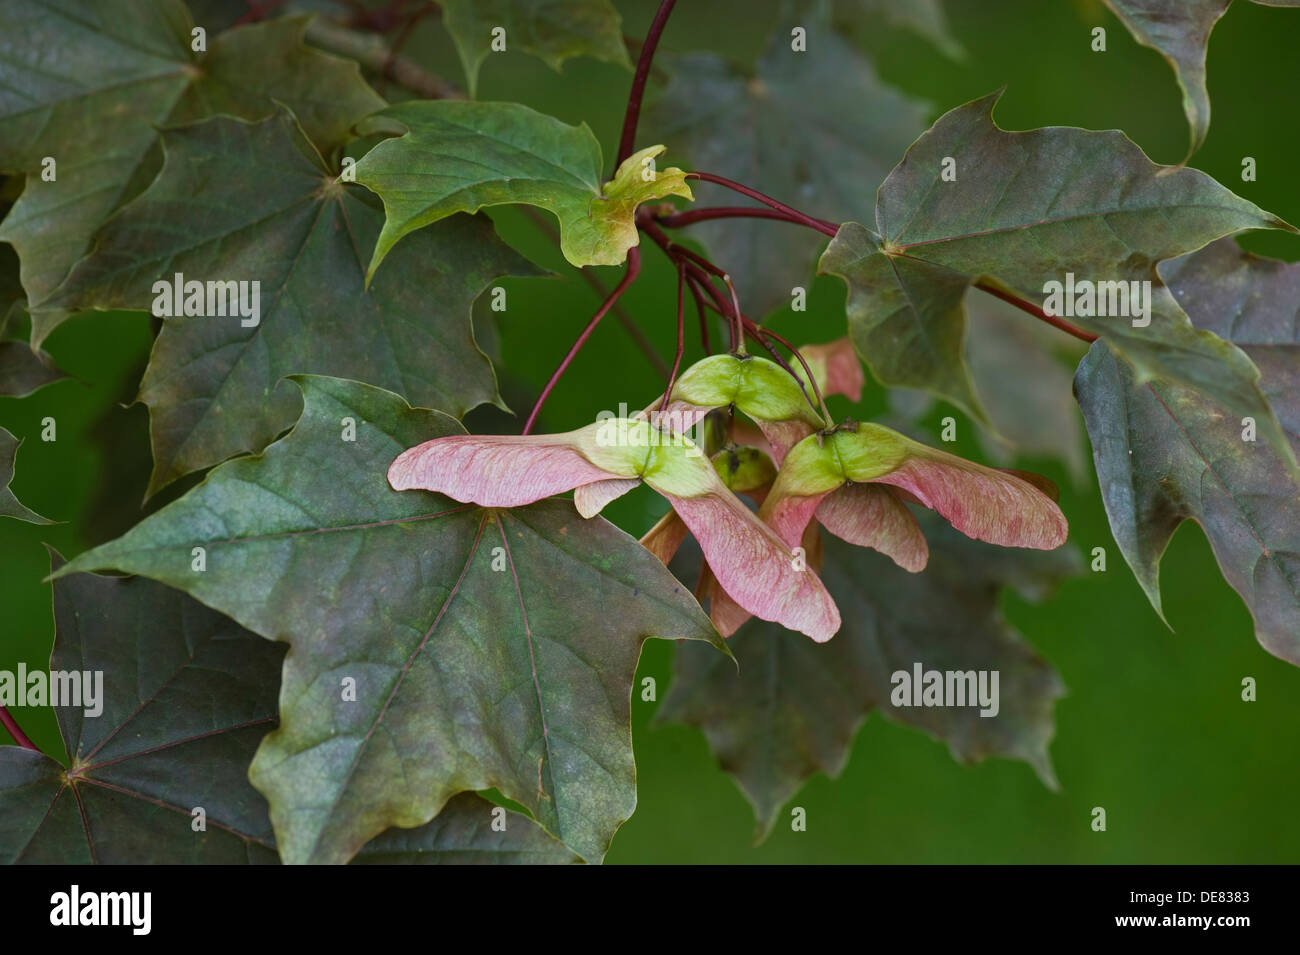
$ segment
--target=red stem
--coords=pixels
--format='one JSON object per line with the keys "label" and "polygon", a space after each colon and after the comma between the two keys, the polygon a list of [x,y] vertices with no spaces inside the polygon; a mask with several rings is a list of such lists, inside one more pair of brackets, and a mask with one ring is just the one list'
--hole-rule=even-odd
{"label": "red stem", "polygon": [[542,407],[557,383],[601,320],[605,316],[636,278],[640,271],[640,254],[638,249],[634,247],[628,251],[626,272],[619,283],[595,314],[573,345],[540,394],[520,434],[526,435],[530,433]]}
{"label": "red stem", "polygon": [[677,0],[663,0],[650,26],[643,43],[630,92],[614,170],[633,152],[642,101],[652,62],[660,38]]}
{"label": "red stem", "polygon": [[[786,345],[800,360],[810,377],[811,373],[801,355],[780,336],[757,324],[742,313],[739,317],[744,331],[754,342],[762,347],[784,371],[792,377],[799,386],[810,406],[817,410],[817,404],[807,392],[802,380],[788,363],[772,345],[767,336],[777,340]],[[734,328],[733,317],[726,301],[718,290],[711,284],[706,284],[705,288],[714,300],[707,305],[729,322],[729,327]],[[707,282],[702,272],[695,279],[700,282]],[[815,380],[812,387],[816,388]],[[693,267],[688,265],[688,271]]]}
{"label": "red stem", "polygon": [[799,362],[804,370],[808,382],[814,392],[824,420],[827,426],[831,426],[831,421],[824,397],[806,361],[798,349],[782,336],[768,328],[756,326],[762,334],[775,340],[789,350]]}
{"label": "red stem", "polygon": [[665,252],[673,261],[680,257],[685,257],[701,268],[721,278],[726,276],[725,271],[715,265],[706,258],[675,242],[647,215],[638,217],[638,224]]}
{"label": "red stem", "polygon": [[839,228],[836,224],[809,216],[758,191],[729,179],[709,173],[697,172],[687,172],[685,178],[695,178],[720,185],[747,196],[787,215],[790,220],[817,230],[831,237],[837,234]]}
{"label": "red stem", "polygon": [[741,218],[759,218],[770,219],[803,225],[803,221],[777,209],[765,207],[748,207],[733,206],[729,207],[710,207],[688,210],[657,218],[657,222],[662,226],[669,228],[679,228],[698,222],[718,219]]}
{"label": "red stem", "polygon": [[737,336],[740,342],[740,351],[743,356],[744,348],[743,344],[744,340],[744,317],[741,311],[737,294],[735,290],[734,285],[730,278],[729,274],[723,274],[722,279],[729,292],[735,321],[737,325],[738,332]]}
{"label": "red stem", "polygon": [[737,349],[736,331],[735,324],[729,310],[719,305],[720,293],[712,284],[707,273],[691,263],[685,263],[686,272],[694,290],[698,293],[702,293],[698,300],[716,312],[726,320],[730,339],[730,349],[733,353]]}
{"label": "red stem", "polygon": [[1090,343],[1095,342],[1098,336],[1087,332],[1060,318],[1048,314],[1038,307],[1003,290],[988,282],[982,281],[975,283],[976,287],[1081,340]]}
{"label": "red stem", "polygon": [[39,752],[40,750],[24,732],[6,708],[0,704],[0,722],[20,747]]}
{"label": "red stem", "polygon": [[677,270],[678,274],[677,297],[677,343],[675,356],[667,387],[660,408],[660,415],[664,415],[677,378],[684,352],[684,301],[685,279],[685,264],[679,261]]}
{"label": "red stem", "polygon": [[702,293],[688,277],[688,284],[696,303],[699,322],[702,348],[706,355],[711,355],[712,351],[706,311]]}

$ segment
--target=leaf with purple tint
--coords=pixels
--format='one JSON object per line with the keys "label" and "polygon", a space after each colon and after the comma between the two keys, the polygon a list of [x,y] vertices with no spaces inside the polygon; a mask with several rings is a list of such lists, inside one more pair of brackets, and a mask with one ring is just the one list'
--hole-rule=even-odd
{"label": "leaf with purple tint", "polygon": [[[267,797],[280,851],[286,862],[345,862],[389,826],[423,826],[459,792],[492,788],[525,807],[544,828],[588,861],[599,861],[636,802],[629,719],[632,682],[642,643],[650,637],[721,642],[690,594],[636,541],[600,518],[584,520],[563,500],[502,511],[459,503],[426,491],[393,491],[385,475],[396,456],[432,437],[464,433],[457,421],[442,413],[411,408],[391,392],[343,379],[300,376],[306,406],[296,428],[261,455],[222,464],[201,484],[118,539],[80,556],[62,571],[111,568],[143,574],[187,591],[265,638],[288,643],[278,729],[265,738],[249,771],[254,786]],[[206,549],[205,570],[194,570],[195,547]],[[352,418],[356,440],[347,440],[340,422]]]}

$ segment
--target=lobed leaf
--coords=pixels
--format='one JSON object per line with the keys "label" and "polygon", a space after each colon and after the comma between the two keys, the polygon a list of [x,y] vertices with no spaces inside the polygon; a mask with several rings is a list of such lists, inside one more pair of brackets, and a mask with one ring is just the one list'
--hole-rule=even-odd
{"label": "lobed leaf", "polygon": [[[603,519],[581,520],[567,502],[549,501],[505,512],[460,504],[424,491],[392,491],[384,473],[397,454],[431,437],[463,432],[455,418],[411,407],[382,389],[334,378],[301,376],[305,407],[297,427],[260,456],[225,463],[193,490],[118,539],[78,557],[65,571],[112,567],[176,585],[268,639],[288,642],[278,729],[264,740],[250,771],[253,783],[268,799],[282,857],[286,862],[344,862],[384,828],[422,826],[458,792],[496,787],[583,858],[597,862],[636,802],[629,716],[632,681],[642,642],[653,637],[721,642],[694,600],[654,557]],[[194,547],[206,547],[206,571],[193,571]],[[355,441],[341,439],[340,421],[355,419]],[[345,677],[355,679],[356,701],[342,699]]]}
{"label": "lobed leaf", "polygon": [[[955,759],[968,764],[996,754],[1027,761],[1047,786],[1056,787],[1047,746],[1054,731],[1053,706],[1064,690],[1058,675],[1005,621],[998,609],[999,588],[1011,585],[1035,597],[1059,579],[1078,570],[1076,553],[1028,554],[970,541],[926,518],[924,522],[932,551],[929,566],[918,575],[899,568],[887,556],[823,535],[825,555],[821,573],[843,613],[844,624],[836,638],[825,645],[794,639],[778,625],[752,620],[729,640],[741,668],[721,667],[689,646],[678,648],[673,685],[656,718],[693,726],[703,731],[722,768],[731,774],[756,811],[756,839],[768,835],[780,809],[816,771],[837,776],[845,766],[856,730],[871,711],[946,741]],[[917,662],[926,670],[999,670],[1000,707],[996,717],[980,717],[978,707],[895,707],[890,703],[892,673],[902,669],[910,675]]]}
{"label": "lobed leaf", "polygon": [[[406,864],[435,865],[527,864],[532,865],[574,864],[583,861],[526,816],[494,805],[476,794],[465,792],[452,797],[432,821],[415,829],[392,828],[371,840],[358,853],[351,864],[378,865]],[[499,819],[503,829],[493,827]]]}
{"label": "lobed leaf", "polygon": [[559,220],[562,254],[575,266],[620,264],[639,240],[633,217],[639,203],[670,195],[692,197],[680,168],[657,170],[650,163],[665,147],[648,147],[623,161],[612,180],[602,185],[602,161],[599,143],[586,125],[570,126],[518,103],[483,103],[445,100],[406,102],[380,113],[380,122],[395,122],[406,129],[405,134],[381,142],[355,165],[356,179],[382,198],[387,217],[367,273],[370,278],[400,238],[458,212],[473,212],[492,205],[522,203],[545,209]]}
{"label": "lobed leaf", "polygon": [[[1139,43],[1159,52],[1173,67],[1182,93],[1183,105],[1191,131],[1189,157],[1202,146],[1207,135],[1211,112],[1207,86],[1206,59],[1209,37],[1216,23],[1227,10],[1232,0],[1104,0]],[[1300,0],[1252,0],[1263,5],[1282,7],[1300,7]]]}
{"label": "lobed leaf", "polygon": [[[1149,326],[1133,326],[1130,316],[1070,317],[1072,323],[1101,337],[1145,378],[1160,376],[1203,391],[1234,411],[1255,416],[1267,438],[1284,447],[1284,438],[1258,386],[1258,370],[1240,350],[1209,332],[1195,328],[1158,278],[1156,264],[1248,227],[1295,229],[1233,194],[1200,171],[1157,166],[1121,133],[1051,127],[1025,132],[1005,132],[991,121],[998,93],[951,110],[917,141],[880,189],[874,231],[852,221],[844,224],[821,258],[820,269],[847,281],[850,334],[864,359],[884,384],[931,390],[983,418],[962,350],[964,327],[963,297],[969,286],[983,279],[1031,304],[1046,302],[1046,283],[1065,281],[1068,272],[1093,282],[1151,282]],[[943,179],[944,166],[955,171],[955,181]]]}
{"label": "lobed leaf", "polygon": [[[78,864],[272,863],[278,861],[265,801],[249,784],[246,770],[260,739],[275,722],[282,651],[186,595],[143,578],[124,579],[82,573],[54,582],[55,640],[50,666],[53,671],[105,674],[98,714],[90,717],[78,704],[56,707],[63,740],[73,762],[67,768],[42,753],[0,746],[0,862],[11,863]],[[495,862],[559,863],[578,860],[526,817],[495,807],[475,794],[461,793],[433,821],[418,829],[385,831],[360,851],[357,862],[452,864]],[[195,829],[195,808],[203,808],[203,829]]]}
{"label": "lobed leaf", "polygon": [[[249,784],[246,770],[259,741],[275,723],[279,668],[284,652],[180,592],[150,581],[83,574],[54,582],[55,641],[49,669],[88,676],[99,671],[102,681],[101,714],[88,716],[85,706],[61,705],[55,710],[71,764],[66,768],[48,755],[15,747],[0,747],[0,861],[61,865],[72,863],[272,863],[277,860],[265,801]],[[204,811],[206,831],[195,831],[194,810]],[[64,563],[55,555],[54,570]]]}
{"label": "lobed leaf", "polygon": [[151,494],[175,479],[244,452],[259,451],[292,424],[301,405],[297,389],[281,378],[294,372],[356,377],[458,415],[485,401],[501,404],[492,365],[474,341],[470,312],[475,297],[496,276],[538,274],[538,270],[499,240],[486,217],[458,216],[421,233],[394,256],[383,277],[366,289],[363,252],[373,244],[383,221],[363,191],[336,181],[289,113],[254,124],[221,118],[164,133],[167,160],[155,183],[100,231],[95,252],[77,265],[54,301],[62,308],[152,308],[159,302],[154,283],[184,280],[259,282],[260,320],[249,328],[238,315],[167,317],[141,385],[140,399],[150,407],[155,466],[149,489]]}
{"label": "lobed leaf", "polygon": [[[158,169],[158,127],[191,121],[224,112],[254,121],[274,114],[277,100],[297,112],[317,146],[328,154],[355,123],[384,104],[362,79],[357,64],[302,45],[307,19],[292,18],[239,28],[211,39],[206,53],[193,53],[190,15],[178,0],[0,0],[0,170],[27,173],[26,188],[0,227],[0,240],[14,244],[22,261],[22,278],[33,313],[33,344],[38,345],[68,314],[48,301],[74,264],[89,250],[91,238],[112,212],[147,186]],[[56,159],[56,180],[46,182],[41,176],[45,157]]]}
{"label": "lobed leaf", "polygon": [[454,42],[466,74],[471,98],[475,96],[478,74],[483,61],[493,52],[493,31],[498,28],[504,30],[505,50],[518,49],[537,57],[557,72],[566,59],[585,55],[631,69],[631,65],[624,45],[620,14],[609,0],[444,0],[442,5],[444,23]]}
{"label": "lobed leaf", "polygon": [[[1165,379],[1141,380],[1126,361],[1098,342],[1080,365],[1074,388],[1087,425],[1103,499],[1115,539],[1155,610],[1163,616],[1159,585],[1159,562],[1175,530],[1187,519],[1196,521],[1206,534],[1225,579],[1244,600],[1254,619],[1257,639],[1271,654],[1300,665],[1300,487],[1285,456],[1266,442],[1256,442],[1247,421],[1206,394]],[[1243,253],[1232,240],[1224,240],[1196,253],[1163,265],[1161,271],[1176,298],[1199,327],[1214,330],[1240,345],[1264,370],[1263,384],[1293,445],[1300,446],[1300,392],[1297,388],[1297,358],[1300,354],[1300,267]]]}
{"label": "lobed leaf", "polygon": [[[11,246],[0,244],[0,396],[23,397],[46,385],[65,377],[43,350],[29,346],[27,340],[30,336],[23,333],[23,326],[29,325],[24,294],[19,277],[19,264],[17,256]],[[0,209],[0,216],[6,210]]]}
{"label": "lobed leaf", "polygon": [[955,60],[965,60],[965,51],[951,33],[941,0],[849,0],[847,7],[870,26],[875,27],[882,20],[910,30],[925,38],[948,57]]}

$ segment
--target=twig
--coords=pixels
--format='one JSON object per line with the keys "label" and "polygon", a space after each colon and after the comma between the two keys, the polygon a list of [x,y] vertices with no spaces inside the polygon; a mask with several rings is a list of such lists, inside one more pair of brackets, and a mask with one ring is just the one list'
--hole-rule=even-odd
{"label": "twig", "polygon": [[812,388],[819,404],[823,421],[828,428],[832,422],[824,397],[808,364],[799,350],[783,337],[777,333],[765,327],[757,326],[758,330],[762,335],[772,338],[789,350],[794,357],[798,360],[804,371],[808,382]]}
{"label": "twig", "polygon": [[782,211],[768,207],[708,207],[688,210],[655,218],[660,225],[667,228],[679,228],[698,222],[719,219],[742,218],[764,218],[804,225],[804,222]]}
{"label": "twig", "polygon": [[744,330],[743,317],[735,288],[729,274],[723,274],[722,279],[730,294],[734,317],[738,328],[739,346],[737,350],[741,356],[745,356],[743,328]]}
{"label": "twig", "polygon": [[752,188],[723,177],[703,172],[687,172],[685,178],[696,178],[702,181],[718,184],[760,202],[789,216],[791,220],[815,229],[833,238],[839,232],[836,224],[809,216],[787,205]]}
{"label": "twig", "polygon": [[699,322],[702,349],[706,355],[712,355],[708,325],[708,320],[702,293],[688,277],[688,284],[696,303]]}
{"label": "twig", "polygon": [[658,43],[675,4],[676,0],[663,0],[650,26],[642,46],[632,84],[626,109],[618,153],[615,162],[615,169],[633,153],[640,112],[647,80]]}
{"label": "twig", "polygon": [[1040,308],[1003,290],[988,282],[982,280],[975,283],[975,287],[1002,300],[1067,333],[1083,341],[1090,343],[1095,342],[1098,336],[1083,330],[1056,316],[1049,315]]}
{"label": "twig", "polygon": [[677,329],[677,340],[675,357],[660,409],[660,416],[665,412],[672,392],[676,382],[684,352],[684,306],[685,264],[679,262],[677,268],[678,277],[677,292],[677,309],[676,313]]}
{"label": "twig", "polygon": [[20,747],[38,752],[42,752],[23,731],[4,705],[0,705],[0,722]]}
{"label": "twig", "polygon": [[310,44],[333,53],[357,60],[365,67],[413,93],[427,99],[464,99],[464,94],[454,84],[424,69],[408,58],[394,54],[382,37],[353,30],[318,16],[309,24],[305,38]]}
{"label": "twig", "polygon": [[592,318],[550,378],[536,402],[520,434],[528,436],[544,403],[559,380],[602,319],[637,277],[640,271],[640,254],[638,249],[634,247],[628,250],[625,274],[620,282]]}

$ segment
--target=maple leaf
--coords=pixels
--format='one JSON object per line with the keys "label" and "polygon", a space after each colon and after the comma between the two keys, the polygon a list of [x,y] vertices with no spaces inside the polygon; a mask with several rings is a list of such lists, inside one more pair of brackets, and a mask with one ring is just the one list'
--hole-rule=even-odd
{"label": "maple leaf", "polygon": [[[1195,328],[1158,277],[1156,264],[1246,228],[1296,229],[1233,194],[1200,171],[1156,166],[1119,131],[1093,132],[1063,126],[1009,133],[992,122],[997,93],[949,111],[918,139],[879,190],[874,230],[854,222],[844,223],[821,258],[820,271],[841,276],[847,282],[849,330],[862,358],[884,384],[930,390],[984,419],[963,354],[964,296],[971,285],[981,281],[1030,303],[1045,301],[1047,283],[1075,274],[1093,281],[1149,283],[1147,325],[1113,315],[1069,317],[1075,325],[1104,339],[1146,378],[1161,376],[1204,391],[1240,413],[1256,416],[1267,439],[1284,447],[1282,434],[1258,387],[1258,371],[1241,351],[1210,332]],[[943,170],[950,159],[956,179],[945,179]]]}
{"label": "maple leaf", "polygon": [[[534,275],[540,272],[498,239],[487,218],[461,216],[420,233],[397,254],[377,282],[365,287],[363,251],[372,245],[383,221],[365,190],[337,182],[290,113],[284,112],[256,124],[220,118],[164,133],[167,161],[152,186],[99,233],[96,251],[78,264],[53,301],[63,308],[154,308],[157,282],[236,280],[259,283],[257,324],[232,315],[171,315],[165,321],[141,385],[140,400],[149,405],[155,462],[149,493],[186,474],[263,447],[293,423],[300,407],[299,391],[281,378],[294,372],[354,377],[397,391],[413,401],[460,415],[484,401],[501,404],[493,368],[472,337],[470,305],[490,280],[505,274]],[[178,209],[203,212],[182,231],[175,226]]]}
{"label": "maple leaf", "polygon": [[[434,436],[464,433],[457,420],[439,412],[409,408],[397,395],[353,381],[299,375],[306,405],[295,430],[256,457],[226,462],[198,486],[118,539],[79,556],[58,573],[111,568],[149,576],[184,590],[262,636],[292,644],[284,669],[279,728],[265,738],[250,769],[251,782],[267,798],[281,856],[287,862],[345,862],[388,826],[414,827],[430,821],[457,792],[496,788],[582,857],[597,862],[636,802],[629,722],[632,680],[643,641],[651,637],[722,642],[690,595],[636,541],[600,518],[581,520],[567,502],[551,501],[505,511],[466,505],[424,491],[393,491],[384,474],[400,452]],[[194,547],[206,549],[205,571],[194,571]],[[356,421],[355,441],[343,439],[342,419]],[[355,701],[340,692],[345,677],[355,680]]]}
{"label": "maple leaf", "polygon": [[[1300,595],[1295,554],[1300,553],[1300,483],[1288,468],[1286,458],[1267,442],[1255,442],[1256,422],[1245,420],[1208,394],[1162,378],[1143,381],[1125,360],[1100,342],[1084,358],[1075,377],[1075,391],[1091,439],[1100,489],[1115,540],[1156,611],[1164,617],[1159,584],[1159,562],[1174,533],[1184,520],[1196,520],[1207,536],[1224,577],[1245,602],[1254,619],[1256,638],[1270,653],[1300,666]],[[1225,239],[1193,254],[1161,265],[1161,274],[1196,326],[1217,332],[1240,346],[1264,370],[1261,382],[1293,444],[1300,448],[1300,389],[1298,380],[1300,267],[1244,253],[1232,239]]]}
{"label": "maple leaf", "polygon": [[603,164],[599,143],[586,125],[571,126],[519,104],[452,101],[422,101],[399,104],[383,111],[375,122],[405,129],[405,133],[379,143],[355,166],[356,180],[374,191],[383,200],[387,218],[366,274],[371,277],[397,242],[409,233],[458,212],[473,212],[492,205],[519,203],[537,206],[553,214],[560,224],[562,253],[573,266],[621,264],[639,240],[633,217],[639,203],[671,195],[693,198],[683,172],[675,166],[657,171],[652,162],[665,148],[657,145],[640,150],[622,162],[611,181],[601,184]]}

